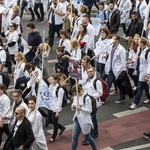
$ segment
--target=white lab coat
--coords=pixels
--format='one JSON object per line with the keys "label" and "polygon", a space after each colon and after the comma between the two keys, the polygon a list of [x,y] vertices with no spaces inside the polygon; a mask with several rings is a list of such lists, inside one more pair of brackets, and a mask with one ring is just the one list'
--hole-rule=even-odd
{"label": "white lab coat", "polygon": [[27,118],[31,123],[35,139],[35,140],[32,145],[30,149],[31,150],[48,150],[47,143],[46,145],[46,140],[43,129],[42,122],[42,117],[38,110],[37,111],[35,110],[30,113],[30,108],[27,113]]}
{"label": "white lab coat", "polygon": [[147,52],[148,48],[147,46],[144,50],[143,49],[140,56],[140,60],[139,73],[140,71],[139,77],[139,81],[144,82],[144,79],[146,75],[150,74],[150,51],[148,54],[147,61],[145,58],[146,50]]}
{"label": "white lab coat", "polygon": [[[113,55],[112,66],[112,70],[114,74],[116,79],[117,79],[121,72],[126,70],[126,51],[123,46],[119,44],[116,49]],[[106,64],[105,64],[107,72],[108,70],[110,71],[111,55],[111,51],[110,51],[107,62],[107,64],[110,64],[106,66]],[[112,47],[111,45],[111,49],[112,51]]]}
{"label": "white lab coat", "polygon": [[127,57],[133,61],[135,62],[129,64],[128,67],[129,68],[136,69],[137,63],[137,62],[136,58],[138,54],[138,50],[135,54],[135,51],[133,49],[129,51],[129,56]]}
{"label": "white lab coat", "polygon": [[[84,104],[83,99],[83,98],[85,94],[81,95],[83,96],[79,96],[79,104],[82,108],[82,109],[79,114],[77,110],[76,110],[74,115],[73,120],[74,121],[76,117],[77,117],[79,124],[81,128],[82,133],[85,135],[90,133],[91,132],[91,128],[93,128],[93,125],[91,117],[92,107],[91,99],[88,97],[86,97],[85,102]],[[73,102],[71,106],[71,109],[73,105],[77,106],[77,96],[74,96]],[[73,108],[72,110],[74,110]]]}
{"label": "white lab coat", "polygon": [[119,9],[121,13],[121,23],[126,23],[130,16],[130,12],[132,8],[132,4],[130,0],[121,0],[119,7]]}
{"label": "white lab coat", "polygon": [[[142,20],[144,16],[145,18],[144,12],[142,12],[146,9],[147,5],[146,1],[144,1],[146,0],[142,1],[141,6],[140,4],[139,10]],[[136,9],[137,9],[138,12],[138,4]]]}
{"label": "white lab coat", "polygon": [[62,40],[63,39],[60,39],[59,46],[60,46],[64,46],[65,47],[65,51],[68,51],[70,54],[71,47],[70,40],[69,39],[65,39],[63,43],[62,44],[62,45],[61,44]]}
{"label": "white lab coat", "polygon": [[96,78],[96,72],[94,76],[92,79],[88,78],[86,82],[85,88],[85,92],[88,93],[88,94],[93,96],[97,101],[96,100],[97,108],[101,106],[102,105],[101,101],[100,96],[102,96],[103,92],[102,85],[101,81],[99,80],[96,81],[96,90],[94,87],[93,83]]}

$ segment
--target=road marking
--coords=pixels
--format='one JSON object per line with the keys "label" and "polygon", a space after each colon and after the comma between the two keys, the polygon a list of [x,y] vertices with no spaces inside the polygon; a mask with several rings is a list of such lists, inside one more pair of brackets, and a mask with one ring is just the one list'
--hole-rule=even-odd
{"label": "road marking", "polygon": [[99,150],[115,150],[111,148],[111,147],[107,147]]}
{"label": "road marking", "polygon": [[146,144],[132,147],[128,148],[120,149],[123,150],[141,150],[141,149],[150,147],[150,143],[148,144]]}
{"label": "road marking", "polygon": [[119,118],[120,117],[122,117],[134,114],[148,110],[150,110],[148,108],[143,106],[143,107],[136,108],[135,110],[129,110],[117,113],[113,114],[115,116]]}

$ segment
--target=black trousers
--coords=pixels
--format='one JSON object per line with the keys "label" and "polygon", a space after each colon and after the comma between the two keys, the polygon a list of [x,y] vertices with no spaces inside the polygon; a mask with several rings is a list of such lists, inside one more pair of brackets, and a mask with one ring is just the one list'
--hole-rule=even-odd
{"label": "black trousers", "polygon": [[61,28],[62,30],[63,24],[57,25],[53,24],[49,24],[49,44],[52,49],[52,47],[53,45],[55,32],[57,32],[58,36],[60,37],[59,31],[60,31]]}
{"label": "black trousers", "polygon": [[55,139],[57,135],[58,131],[59,128],[60,130],[64,127],[62,125],[58,123],[58,119],[59,117],[56,118],[55,115],[57,113],[50,110],[48,110],[48,116],[47,114],[48,119],[47,117],[48,123],[49,123],[53,124],[54,128],[52,136],[53,139]]}
{"label": "black trousers", "polygon": [[[43,4],[41,3],[37,3],[39,4],[35,3],[34,7],[34,11],[36,15],[38,20],[41,21],[45,20],[44,19],[44,11]],[[40,13],[39,15],[38,8],[40,9]],[[40,16],[40,14],[41,14],[41,15]]]}
{"label": "black trousers", "polygon": [[7,133],[6,134],[8,137],[10,133],[9,127],[8,129],[8,124],[3,124],[3,125],[2,129],[0,126],[0,146],[2,142],[2,137],[3,133]]}
{"label": "black trousers", "polygon": [[[26,1],[22,1],[21,7],[20,18],[22,19],[24,8],[27,6],[27,2]],[[31,14],[32,19],[36,18],[34,17],[34,13],[31,7],[30,6],[29,10]]]}

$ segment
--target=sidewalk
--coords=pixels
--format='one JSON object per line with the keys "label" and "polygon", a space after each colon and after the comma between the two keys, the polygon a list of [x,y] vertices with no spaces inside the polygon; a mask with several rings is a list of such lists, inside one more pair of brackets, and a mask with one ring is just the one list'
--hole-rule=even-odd
{"label": "sidewalk", "polygon": [[[135,114],[119,118],[117,118],[99,123],[99,137],[94,140],[96,141],[98,148],[98,150],[116,145],[130,141],[144,137],[143,136],[143,132],[148,131],[150,130],[150,117],[149,119],[150,114],[150,110],[149,110]],[[72,130],[68,130],[70,131],[65,131],[61,137],[57,137],[55,142],[53,143],[48,144],[48,149],[63,150],[71,150],[71,146]],[[91,150],[91,149],[90,145],[84,146],[82,144],[83,136],[81,133],[78,142],[78,150]],[[50,136],[47,136],[47,141],[49,140]]]}

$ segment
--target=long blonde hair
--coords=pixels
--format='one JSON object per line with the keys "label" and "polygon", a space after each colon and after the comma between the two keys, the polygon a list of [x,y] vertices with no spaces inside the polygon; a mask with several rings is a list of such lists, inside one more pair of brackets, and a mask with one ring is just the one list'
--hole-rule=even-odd
{"label": "long blonde hair", "polygon": [[19,65],[18,68],[20,68],[22,64],[22,63],[26,63],[25,57],[24,56],[22,52],[17,52],[14,54],[20,57]]}
{"label": "long blonde hair", "polygon": [[78,40],[74,38],[74,40],[73,38],[70,42],[71,46],[71,50],[77,50],[75,49],[80,48],[80,46]]}
{"label": "long blonde hair", "polygon": [[41,48],[45,47],[44,48],[42,52],[43,53],[45,51],[49,53],[51,51],[51,47],[46,43],[43,44],[42,42],[38,47],[36,53],[37,55],[40,51],[40,47]]}

